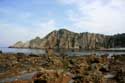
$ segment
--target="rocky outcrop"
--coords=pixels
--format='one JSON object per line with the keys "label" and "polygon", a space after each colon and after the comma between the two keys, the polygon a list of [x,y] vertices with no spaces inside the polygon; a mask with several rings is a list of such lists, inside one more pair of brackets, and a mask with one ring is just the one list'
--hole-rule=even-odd
{"label": "rocky outcrop", "polygon": [[125,34],[122,34],[111,36],[99,34],[89,33],[88,32],[82,33],[78,33],[72,32],[68,30],[64,29],[61,29],[57,31],[56,30],[50,33],[45,37],[41,39],[40,37],[36,37],[36,38],[25,43],[21,42],[22,41],[18,42],[12,46],[10,47],[19,48],[54,48],[52,49],[56,48],[71,49],[102,49],[106,48],[119,47],[125,47],[124,41],[125,39]]}
{"label": "rocky outcrop", "polygon": [[113,55],[112,57],[108,58],[108,55],[103,55],[97,56],[93,54],[92,55],[84,56],[68,56],[60,54],[58,55],[54,54],[51,49],[45,56],[32,56],[13,54],[1,54],[0,57],[0,83],[125,83],[125,64],[124,66],[125,60],[125,55]]}
{"label": "rocky outcrop", "polygon": [[13,45],[18,48],[25,46],[23,45],[25,44],[21,41],[19,41]]}

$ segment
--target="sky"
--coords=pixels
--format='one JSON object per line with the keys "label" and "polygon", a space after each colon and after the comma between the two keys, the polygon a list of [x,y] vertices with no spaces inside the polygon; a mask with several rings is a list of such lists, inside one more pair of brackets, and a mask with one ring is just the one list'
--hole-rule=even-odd
{"label": "sky", "polygon": [[84,32],[99,33],[109,35],[111,35],[119,33],[125,33],[125,0],[0,0],[0,46],[8,46],[13,44],[18,41],[27,41],[32,39],[38,36],[42,38],[50,32],[54,30],[57,30],[63,28],[76,32]]}

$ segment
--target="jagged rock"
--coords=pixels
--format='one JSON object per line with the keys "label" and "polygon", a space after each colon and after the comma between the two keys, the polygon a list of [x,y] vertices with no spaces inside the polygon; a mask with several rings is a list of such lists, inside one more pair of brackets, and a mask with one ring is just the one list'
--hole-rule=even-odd
{"label": "jagged rock", "polygon": [[[113,58],[108,59],[107,56],[97,56],[93,55],[89,56],[66,56],[64,57],[55,55],[52,51],[51,52],[49,55],[50,56],[38,56],[40,57],[32,56],[20,56],[16,54],[1,54],[0,59],[0,82],[6,78],[8,79],[12,77],[17,78],[17,80],[16,81],[12,80],[16,83],[25,83],[25,80],[29,80],[26,82],[30,81],[32,81],[35,83],[39,82],[56,83],[124,83],[125,81],[125,64],[124,66],[125,60],[124,55],[118,56],[114,56],[115,58],[111,59]],[[20,76],[28,73],[32,73],[30,78],[28,78],[26,77],[24,81],[23,79],[18,79],[18,76]],[[49,61],[48,59],[49,57]],[[33,76],[33,80],[32,78]],[[43,66],[44,65],[46,66]],[[36,73],[37,72],[39,73]]]}
{"label": "jagged rock", "polygon": [[73,78],[68,74],[64,74],[63,72],[59,72],[54,70],[47,70],[40,72],[36,73],[33,77],[34,83],[40,82],[40,83],[44,82],[42,83],[69,83],[69,81]]}

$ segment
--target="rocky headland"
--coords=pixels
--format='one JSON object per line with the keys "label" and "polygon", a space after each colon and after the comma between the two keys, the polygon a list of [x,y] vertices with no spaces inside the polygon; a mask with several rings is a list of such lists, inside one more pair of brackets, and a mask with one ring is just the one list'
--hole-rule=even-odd
{"label": "rocky headland", "polygon": [[16,48],[40,48],[47,49],[45,48],[61,49],[59,48],[64,49],[90,49],[88,50],[95,49],[93,50],[97,49],[101,49],[116,48],[120,48],[125,47],[125,33],[121,34],[111,35],[107,35],[91,33],[86,32],[82,33],[77,33],[64,29],[59,29],[61,30],[57,30],[53,31],[43,38],[37,37],[36,38],[26,42],[19,41],[15,44],[9,47]]}

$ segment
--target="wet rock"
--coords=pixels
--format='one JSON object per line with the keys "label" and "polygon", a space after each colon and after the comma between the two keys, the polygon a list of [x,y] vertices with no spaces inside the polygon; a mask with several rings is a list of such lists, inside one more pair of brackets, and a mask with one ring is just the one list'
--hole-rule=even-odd
{"label": "wet rock", "polygon": [[29,56],[34,57],[39,57],[39,55],[33,54],[29,54]]}
{"label": "wet rock", "polygon": [[25,54],[23,53],[17,53],[18,56],[25,56]]}

